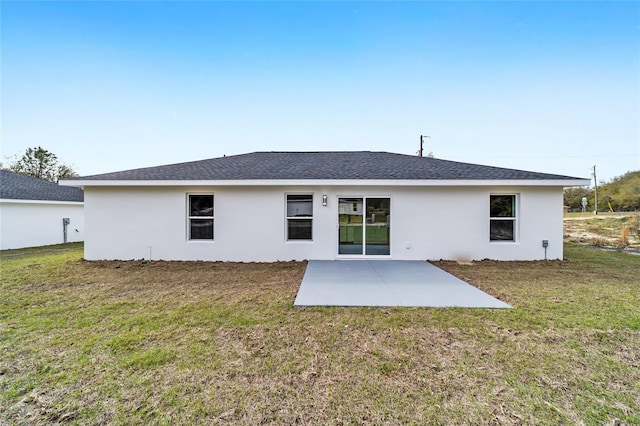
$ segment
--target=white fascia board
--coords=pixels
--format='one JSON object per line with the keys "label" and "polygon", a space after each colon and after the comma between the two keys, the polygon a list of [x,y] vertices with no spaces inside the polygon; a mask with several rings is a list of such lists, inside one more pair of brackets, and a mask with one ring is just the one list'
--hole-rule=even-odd
{"label": "white fascia board", "polygon": [[0,203],[23,204],[36,204],[59,205],[74,205],[83,206],[84,202],[59,201],[53,200],[31,200],[9,199],[0,199]]}
{"label": "white fascia board", "polygon": [[235,187],[278,186],[369,186],[438,187],[463,186],[556,186],[566,187],[590,185],[590,179],[561,179],[539,180],[413,180],[375,180],[371,179],[367,180],[354,179],[344,180],[333,179],[329,180],[317,179],[282,180],[260,179],[254,180],[128,180],[124,181],[110,180],[70,180],[60,181],[59,185],[82,187],[192,187],[200,186]]}

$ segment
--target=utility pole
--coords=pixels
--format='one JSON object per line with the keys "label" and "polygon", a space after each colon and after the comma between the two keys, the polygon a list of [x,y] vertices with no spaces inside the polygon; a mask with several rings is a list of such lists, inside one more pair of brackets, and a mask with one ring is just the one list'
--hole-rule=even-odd
{"label": "utility pole", "polygon": [[430,138],[430,136],[426,136],[420,135],[420,148],[418,152],[419,157],[423,157],[423,153],[424,149],[423,145],[424,141],[424,138]]}
{"label": "utility pole", "polygon": [[595,190],[594,194],[595,198],[595,205],[594,214],[598,215],[598,203],[597,192],[598,190],[596,172],[596,165],[594,165],[593,168],[593,173],[592,173],[594,180],[594,184]]}

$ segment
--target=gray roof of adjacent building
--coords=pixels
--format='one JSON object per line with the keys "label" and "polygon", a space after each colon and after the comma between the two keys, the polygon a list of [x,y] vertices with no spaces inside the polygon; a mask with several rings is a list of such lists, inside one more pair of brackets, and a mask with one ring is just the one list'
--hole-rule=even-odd
{"label": "gray roof of adjacent building", "polygon": [[59,201],[72,202],[84,202],[84,190],[77,188],[61,186],[56,183],[21,174],[6,170],[0,170],[0,199],[11,200]]}
{"label": "gray roof of adjacent building", "polygon": [[188,162],[144,168],[73,178],[72,181],[114,181],[213,180],[217,181],[234,180],[582,180],[581,178],[451,161],[440,159],[385,152],[357,151],[329,151],[325,152],[256,152]]}

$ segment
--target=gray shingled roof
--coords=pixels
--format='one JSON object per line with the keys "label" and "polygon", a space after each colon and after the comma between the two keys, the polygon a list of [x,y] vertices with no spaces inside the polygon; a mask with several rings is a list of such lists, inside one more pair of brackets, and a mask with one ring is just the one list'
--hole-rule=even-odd
{"label": "gray shingled roof", "polygon": [[0,199],[28,200],[51,201],[59,201],[84,202],[84,191],[78,188],[60,186],[56,183],[21,174],[12,172],[7,170],[0,170]]}
{"label": "gray shingled roof", "polygon": [[383,152],[348,152],[257,152],[218,158],[81,177],[73,180],[303,180],[307,179],[328,180],[501,180],[536,180],[579,179],[572,177],[449,161],[438,159]]}

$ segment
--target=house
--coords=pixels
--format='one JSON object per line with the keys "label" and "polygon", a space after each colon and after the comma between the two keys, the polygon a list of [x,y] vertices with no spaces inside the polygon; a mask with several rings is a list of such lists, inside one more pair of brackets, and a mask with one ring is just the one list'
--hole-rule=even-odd
{"label": "house", "polygon": [[0,249],[11,249],[56,244],[67,242],[82,241],[84,225],[83,202],[84,195],[81,189],[62,186],[52,182],[16,173],[6,170],[0,170]]}
{"label": "house", "polygon": [[561,259],[563,255],[563,232],[562,225],[563,187],[589,184],[586,179],[456,162],[391,153],[368,152],[260,152],[76,178],[61,183],[84,188],[86,229],[85,258],[90,260],[109,259],[142,259],[229,261],[261,261],[370,258],[383,259],[485,259],[514,260]]}

